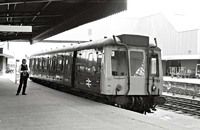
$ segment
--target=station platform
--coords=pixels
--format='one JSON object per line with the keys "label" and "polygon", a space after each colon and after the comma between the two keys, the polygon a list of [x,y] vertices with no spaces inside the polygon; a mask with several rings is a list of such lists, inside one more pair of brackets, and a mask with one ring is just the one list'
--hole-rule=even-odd
{"label": "station platform", "polygon": [[37,84],[31,81],[28,82],[27,95],[23,95],[15,96],[18,84],[16,84],[5,76],[0,76],[0,130],[65,130],[190,130],[185,126],[176,124],[130,111],[108,105],[99,103],[79,97],[62,92],[57,91]]}
{"label": "station platform", "polygon": [[181,78],[173,77],[173,78],[170,76],[163,76],[163,80],[165,81],[176,82],[182,83],[195,84],[199,84],[200,86],[200,79],[194,78]]}

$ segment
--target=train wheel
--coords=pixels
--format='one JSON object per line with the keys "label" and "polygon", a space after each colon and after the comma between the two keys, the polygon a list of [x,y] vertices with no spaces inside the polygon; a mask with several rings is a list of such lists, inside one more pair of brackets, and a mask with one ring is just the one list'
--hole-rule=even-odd
{"label": "train wheel", "polygon": [[134,100],[133,105],[134,103],[132,110],[143,114],[145,111],[144,106],[144,102],[142,97],[134,97]]}

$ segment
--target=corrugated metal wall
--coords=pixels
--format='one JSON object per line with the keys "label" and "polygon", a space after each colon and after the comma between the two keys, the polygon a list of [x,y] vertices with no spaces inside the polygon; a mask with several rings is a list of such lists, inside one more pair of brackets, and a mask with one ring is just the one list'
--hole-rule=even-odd
{"label": "corrugated metal wall", "polygon": [[186,55],[189,54],[189,55],[192,54],[198,54],[197,49],[198,51],[197,47],[198,49],[197,44],[198,46],[198,30],[190,30],[188,31],[180,32],[179,35],[180,33],[180,38],[181,40],[179,44],[180,48],[179,51],[180,49],[180,54]]}
{"label": "corrugated metal wall", "polygon": [[197,42],[198,40],[197,45],[197,54],[200,54],[200,30],[196,31],[198,32],[197,37],[198,35]]}
{"label": "corrugated metal wall", "polygon": [[157,39],[158,45],[162,50],[162,55],[165,56],[179,55],[196,54],[200,54],[200,45],[198,45],[198,38],[200,41],[200,35],[198,30],[193,30],[181,32],[177,32],[177,31],[165,17],[161,14],[157,14],[153,15],[146,17],[140,19],[137,25],[137,32],[140,34],[158,38]]}
{"label": "corrugated metal wall", "polygon": [[140,19],[137,26],[137,32],[140,34],[149,36],[154,37],[156,37],[158,44],[158,45],[162,50],[162,55],[166,56],[167,55],[175,55],[179,54],[179,35],[177,31],[175,29],[162,14],[155,14],[157,15],[153,15],[146,17]]}

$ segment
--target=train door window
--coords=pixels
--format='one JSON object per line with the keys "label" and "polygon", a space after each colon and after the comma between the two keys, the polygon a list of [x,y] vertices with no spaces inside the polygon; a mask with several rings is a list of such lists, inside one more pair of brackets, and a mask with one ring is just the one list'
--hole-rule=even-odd
{"label": "train door window", "polygon": [[35,58],[31,60],[33,60],[32,65],[32,69],[36,68],[35,67],[35,59]]}
{"label": "train door window", "polygon": [[41,58],[38,58],[38,68],[41,69],[42,67],[42,63]]}
{"label": "train door window", "polygon": [[44,61],[44,69],[48,69],[48,58],[45,58]]}
{"label": "train door window", "polygon": [[131,75],[134,76],[141,76],[141,77],[145,76],[144,60],[144,56],[143,52],[137,51],[131,51],[130,54],[130,63]]}
{"label": "train door window", "polygon": [[42,69],[42,60],[43,59],[39,58],[39,69]]}
{"label": "train door window", "polygon": [[50,58],[49,61],[49,69],[52,70],[53,69],[53,65],[52,58]]}
{"label": "train door window", "polygon": [[38,59],[39,58],[35,59],[35,64],[34,68],[37,69],[38,67]]}
{"label": "train door window", "polygon": [[45,58],[42,58],[42,69],[46,68],[45,67]]}
{"label": "train door window", "polygon": [[66,70],[70,69],[69,60],[69,56],[66,56],[65,59],[65,63],[64,61],[65,66],[65,70]]}
{"label": "train door window", "polygon": [[98,58],[95,60],[96,66],[96,71],[99,72],[101,71],[101,64],[103,56],[104,55],[100,52],[102,51],[98,51],[96,54],[98,55],[94,56]]}
{"label": "train door window", "polygon": [[62,70],[63,68],[63,58],[61,57],[59,57],[57,63],[57,70]]}
{"label": "train door window", "polygon": [[51,60],[51,70],[55,70],[56,66],[56,61],[57,63],[56,58],[56,56],[53,56]]}
{"label": "train door window", "polygon": [[30,61],[29,65],[30,69],[33,69],[34,65],[34,59],[30,59]]}
{"label": "train door window", "polygon": [[151,54],[150,61],[150,75],[153,76],[159,76],[159,69],[158,64],[159,66],[158,61],[158,55],[156,54],[152,55]]}
{"label": "train door window", "polygon": [[115,50],[117,51],[112,51],[111,54],[112,52],[111,57],[112,73],[113,76],[123,76],[127,75],[127,64],[126,51],[119,51]]}
{"label": "train door window", "polygon": [[76,54],[78,54],[77,57],[77,64],[79,67],[78,71],[83,71],[87,70],[86,63],[88,58],[87,57],[87,51],[85,50],[81,50],[83,51],[80,51]]}

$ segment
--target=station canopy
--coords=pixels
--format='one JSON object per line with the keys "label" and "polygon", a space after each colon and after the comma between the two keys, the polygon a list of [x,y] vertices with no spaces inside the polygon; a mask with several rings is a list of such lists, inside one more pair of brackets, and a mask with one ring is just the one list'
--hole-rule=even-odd
{"label": "station canopy", "polygon": [[[32,43],[34,43],[42,40],[57,34],[71,29],[89,22],[95,21],[100,19],[125,10],[127,9],[127,0],[0,0],[0,37],[0,41],[19,40],[28,40]],[[32,31],[23,31],[23,27],[32,27],[28,29]],[[10,31],[1,30],[3,27]],[[22,31],[19,30],[22,29]]]}

